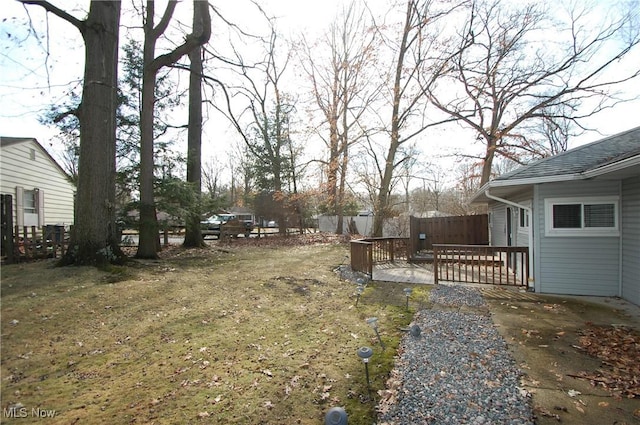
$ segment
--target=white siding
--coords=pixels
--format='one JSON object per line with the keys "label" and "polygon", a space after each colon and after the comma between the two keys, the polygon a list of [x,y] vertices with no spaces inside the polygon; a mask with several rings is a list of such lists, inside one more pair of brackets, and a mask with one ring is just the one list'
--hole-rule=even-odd
{"label": "white siding", "polygon": [[67,180],[65,175],[61,170],[35,141],[26,141],[2,147],[0,159],[0,189],[3,194],[9,194],[13,196],[14,211],[13,213],[14,223],[17,223],[16,216],[16,198],[17,188],[21,187],[27,190],[39,189],[44,203],[43,211],[44,217],[41,222],[46,225],[73,225],[73,208],[75,187]]}
{"label": "white siding", "polygon": [[544,198],[611,196],[619,195],[620,181],[578,181],[570,182],[543,184],[538,186],[534,207],[537,212],[535,220],[536,250],[536,292],[575,295],[618,296],[620,277],[620,237],[545,237],[545,217]]}
{"label": "white siding", "polygon": [[622,249],[623,253],[622,264],[622,297],[631,302],[640,305],[640,175],[636,177],[624,180],[622,184]]}
{"label": "white siding", "polygon": [[494,246],[507,246],[506,229],[506,205],[501,203],[492,203],[490,206],[490,244]]}

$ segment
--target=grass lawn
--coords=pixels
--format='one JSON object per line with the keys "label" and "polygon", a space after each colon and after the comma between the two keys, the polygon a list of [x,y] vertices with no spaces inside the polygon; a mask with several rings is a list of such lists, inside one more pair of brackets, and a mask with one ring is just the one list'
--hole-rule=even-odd
{"label": "grass lawn", "polygon": [[[348,255],[348,243],[300,244],[287,243],[262,246],[250,240],[223,245],[216,242],[204,250],[185,250],[176,245],[162,252],[160,261],[137,261],[128,266],[102,270],[80,267],[55,268],[51,261],[3,266],[1,285],[1,369],[2,423],[27,423],[22,419],[8,416],[56,415],[45,422],[66,424],[129,423],[321,424],[330,407],[341,406],[349,412],[349,425],[370,424],[375,420],[375,405],[393,364],[398,343],[416,308],[427,300],[427,288],[413,289],[411,313],[406,311],[403,289],[409,285],[386,283],[369,283],[356,308],[355,283],[341,280],[334,270]],[[368,397],[363,364],[355,353],[363,345],[372,347],[375,353],[369,365],[372,398]],[[386,350],[382,350],[365,319],[376,315]]]}

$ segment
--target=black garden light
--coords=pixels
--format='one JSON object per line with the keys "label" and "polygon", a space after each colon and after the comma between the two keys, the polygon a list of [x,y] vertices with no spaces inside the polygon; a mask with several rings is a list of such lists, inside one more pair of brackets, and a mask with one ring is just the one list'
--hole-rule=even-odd
{"label": "black garden light", "polygon": [[325,425],[347,425],[347,413],[343,408],[339,407],[333,407],[326,413],[325,418]]}
{"label": "black garden light", "polygon": [[369,360],[373,354],[373,350],[369,347],[364,346],[357,349],[357,354],[362,360],[365,366],[365,370],[367,385],[368,393],[370,397],[371,394],[370,381],[369,377],[368,364]]}
{"label": "black garden light", "polygon": [[406,306],[407,312],[409,309],[409,299],[411,295],[412,291],[412,289],[410,288],[406,288],[402,291],[405,293],[406,299]]}
{"label": "black garden light", "polygon": [[379,334],[378,329],[377,321],[378,321],[377,317],[371,317],[367,319],[366,320],[367,324],[372,327],[382,348],[383,352],[385,349],[384,343],[383,343]]}

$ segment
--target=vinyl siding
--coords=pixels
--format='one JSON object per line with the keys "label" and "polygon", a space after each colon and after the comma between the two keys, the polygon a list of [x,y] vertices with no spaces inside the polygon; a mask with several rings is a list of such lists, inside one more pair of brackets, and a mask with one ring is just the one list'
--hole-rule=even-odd
{"label": "vinyl siding", "polygon": [[501,203],[492,203],[490,206],[491,219],[490,228],[491,235],[490,236],[490,244],[494,246],[506,246],[507,242],[506,235],[506,206]]}
{"label": "vinyl siding", "polygon": [[635,304],[640,305],[640,175],[623,181],[622,186],[623,197],[621,211],[622,209],[622,249],[623,253],[622,264],[622,297],[627,300]]}
{"label": "vinyl siding", "polygon": [[[514,206],[510,208],[513,212],[512,222],[513,224],[513,237],[514,239],[512,244],[513,246],[528,247],[529,245],[528,228],[520,228],[519,224],[520,222],[520,209]],[[524,193],[519,196],[513,198],[512,201],[524,206],[527,206],[531,207],[531,201],[532,195],[529,193]],[[531,222],[531,216],[530,219]]]}
{"label": "vinyl siding", "polygon": [[[512,211],[512,225],[513,229],[512,236],[512,246],[518,246],[527,247],[529,244],[528,233],[527,229],[523,229],[519,227],[519,208],[496,201],[492,201],[489,205],[489,210],[492,215],[490,231],[491,231],[491,245],[496,246],[507,246],[507,218],[506,216],[508,208]],[[508,200],[520,204],[530,206],[531,198],[532,194],[524,193],[518,196]]]}
{"label": "vinyl siding", "polygon": [[[14,209],[13,214],[14,223],[16,223],[16,188],[21,187],[28,191],[37,188],[43,192],[44,208],[44,216],[43,225],[73,225],[74,194],[76,188],[67,180],[65,175],[60,169],[35,141],[27,141],[2,147],[1,152],[0,189],[3,194],[13,194]],[[32,149],[35,154],[35,159],[32,159]]]}
{"label": "vinyl siding", "polygon": [[620,268],[620,238],[616,236],[588,237],[545,237],[545,209],[544,202],[545,198],[615,196],[620,195],[620,183],[615,181],[596,180],[542,184],[537,186],[534,207],[536,214],[535,220],[536,250],[536,292],[574,295],[619,296]]}

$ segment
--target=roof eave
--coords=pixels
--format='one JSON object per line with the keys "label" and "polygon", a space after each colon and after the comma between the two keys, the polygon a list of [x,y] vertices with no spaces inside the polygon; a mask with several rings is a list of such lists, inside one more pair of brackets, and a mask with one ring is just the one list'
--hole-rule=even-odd
{"label": "roof eave", "polygon": [[586,171],[581,174],[582,178],[588,179],[598,177],[607,174],[623,170],[627,168],[640,165],[640,155],[638,155],[613,163],[609,164]]}
{"label": "roof eave", "polygon": [[485,195],[486,190],[513,187],[514,189],[526,186],[532,186],[537,184],[558,182],[575,180],[585,178],[578,174],[567,174],[565,175],[556,175],[519,179],[497,180],[492,180],[481,187],[470,199],[469,203],[486,203],[490,201]]}

